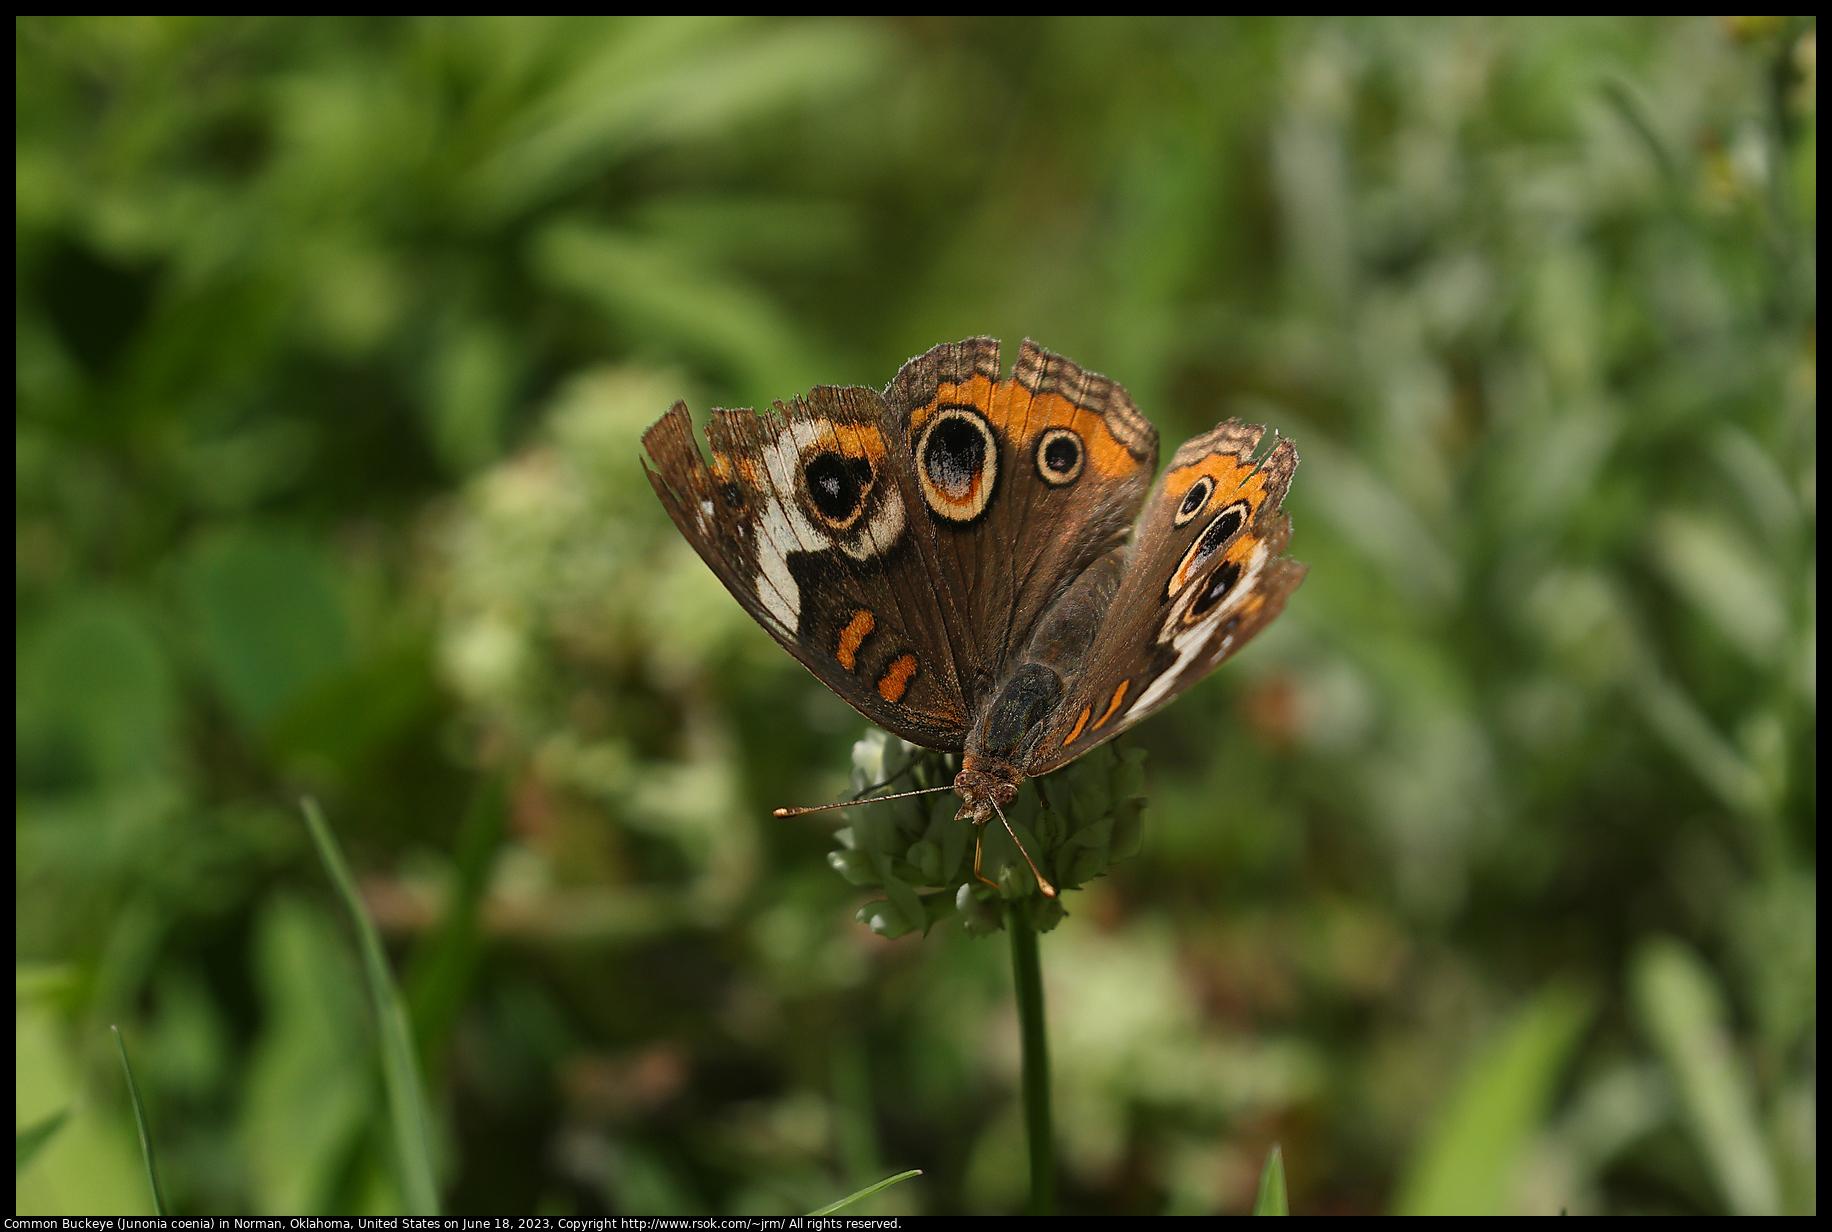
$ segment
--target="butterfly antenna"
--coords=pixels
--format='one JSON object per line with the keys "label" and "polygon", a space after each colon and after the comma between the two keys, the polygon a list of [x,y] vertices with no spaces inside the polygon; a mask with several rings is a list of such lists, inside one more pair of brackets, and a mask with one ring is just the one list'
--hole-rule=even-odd
{"label": "butterfly antenna", "polygon": [[798,806],[780,807],[773,810],[773,816],[783,818],[833,809],[880,802],[943,791],[954,791],[952,784],[943,786],[839,802],[818,806]]}
{"label": "butterfly antenna", "polygon": [[[1016,834],[1010,822],[1005,816],[995,800],[993,806],[1005,828],[1020,852],[1024,857],[1037,881],[1040,891],[1047,897],[1054,898],[1058,896],[1058,890],[1041,873],[1030,854]],[[978,871],[977,866],[977,846],[976,849],[976,876]]]}

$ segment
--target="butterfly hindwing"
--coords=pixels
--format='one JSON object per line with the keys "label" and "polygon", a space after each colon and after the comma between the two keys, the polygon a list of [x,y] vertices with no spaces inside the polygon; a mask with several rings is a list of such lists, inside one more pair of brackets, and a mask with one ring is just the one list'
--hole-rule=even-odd
{"label": "butterfly hindwing", "polygon": [[1024,772],[1035,775],[1061,765],[1155,712],[1237,651],[1279,613],[1306,573],[1306,566],[1283,557],[1291,526],[1280,505],[1298,464],[1294,445],[1285,439],[1257,460],[1254,455],[1266,429],[1232,420],[1183,444],[1147,498],[1132,543],[1097,565],[1117,577],[1104,598],[1104,615],[1043,736],[1033,744]]}

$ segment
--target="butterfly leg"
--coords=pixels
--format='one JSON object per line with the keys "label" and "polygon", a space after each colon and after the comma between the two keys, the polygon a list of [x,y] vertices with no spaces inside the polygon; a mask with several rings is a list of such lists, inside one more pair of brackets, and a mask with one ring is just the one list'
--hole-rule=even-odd
{"label": "butterfly leg", "polygon": [[999,888],[996,883],[982,875],[981,867],[983,848],[984,822],[975,823],[975,853],[973,871],[974,878],[992,887],[996,890]]}

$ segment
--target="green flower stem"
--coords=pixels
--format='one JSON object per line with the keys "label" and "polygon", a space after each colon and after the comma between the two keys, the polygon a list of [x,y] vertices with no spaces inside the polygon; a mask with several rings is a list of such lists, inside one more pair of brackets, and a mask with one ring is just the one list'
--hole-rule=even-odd
{"label": "green flower stem", "polygon": [[1029,1215],[1053,1214],[1054,1184],[1053,1144],[1046,1023],[1037,934],[1019,911],[1008,910],[1006,924],[1011,940],[1015,989],[1021,1030],[1022,1086],[1030,1166]]}

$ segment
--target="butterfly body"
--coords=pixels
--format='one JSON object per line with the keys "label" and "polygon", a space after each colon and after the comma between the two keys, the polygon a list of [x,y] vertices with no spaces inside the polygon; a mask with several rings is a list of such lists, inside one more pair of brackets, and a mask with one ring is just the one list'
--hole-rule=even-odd
{"label": "butterfly body", "polygon": [[707,429],[710,465],[696,447],[686,407],[679,403],[644,434],[649,479],[678,528],[749,613],[820,680],[874,723],[919,745],[965,754],[955,784],[963,816],[981,825],[1015,796],[1021,780],[1059,767],[1156,711],[1233,653],[1278,614],[1306,569],[1283,556],[1291,526],[1279,507],[1298,461],[1288,439],[1255,457],[1265,429],[1232,419],[1182,445],[1157,481],[1157,436],[1121,386],[1025,341],[1010,379],[1002,379],[997,340],[976,338],[938,347],[907,362],[885,389],[822,387],[767,412],[715,410]]}

